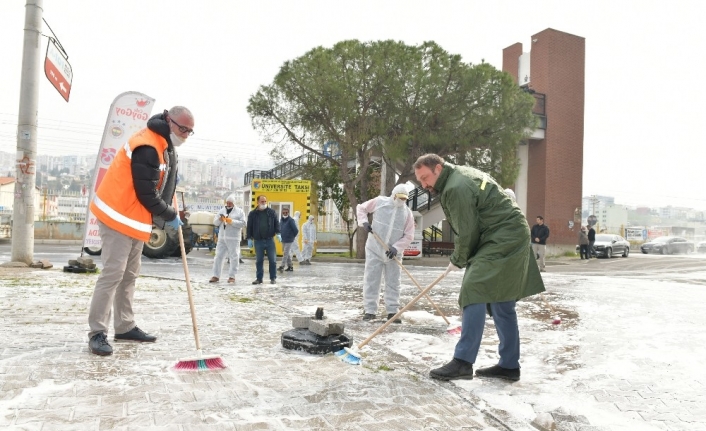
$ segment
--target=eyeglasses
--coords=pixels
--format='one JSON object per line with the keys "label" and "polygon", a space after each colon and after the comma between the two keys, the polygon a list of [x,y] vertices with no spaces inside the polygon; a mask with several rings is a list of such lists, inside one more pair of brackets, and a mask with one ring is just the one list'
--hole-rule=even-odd
{"label": "eyeglasses", "polygon": [[181,133],[188,133],[188,136],[192,136],[194,134],[194,130],[187,127],[181,125],[177,123],[177,122],[170,118],[170,121],[175,125],[176,125]]}

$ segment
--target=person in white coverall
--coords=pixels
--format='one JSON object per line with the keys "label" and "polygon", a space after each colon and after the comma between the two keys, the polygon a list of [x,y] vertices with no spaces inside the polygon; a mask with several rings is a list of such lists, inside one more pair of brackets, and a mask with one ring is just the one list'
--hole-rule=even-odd
{"label": "person in white coverall", "polygon": [[[379,196],[358,205],[356,209],[358,224],[369,232],[365,247],[366,255],[364,278],[364,313],[363,320],[373,320],[376,316],[383,273],[385,278],[385,288],[384,299],[388,319],[392,318],[398,311],[399,307],[400,283],[400,265],[392,260],[396,258],[402,259],[403,253],[413,239],[414,231],[414,222],[412,212],[406,205],[408,194],[405,185],[400,184],[393,189],[390,197]],[[373,233],[377,234],[387,246],[388,251],[374,238]],[[373,214],[373,220],[372,225],[368,222],[368,214]],[[401,323],[401,319],[396,319],[393,323]]]}
{"label": "person in white coverall", "polygon": [[[297,234],[294,239],[294,241],[291,247],[291,252],[290,254],[292,258],[296,257],[300,265],[301,265],[304,259],[302,257],[302,251],[299,245],[299,234]],[[300,215],[301,215],[300,211],[295,211],[293,217],[292,217],[299,227]]]}
{"label": "person in white coverall", "polygon": [[300,264],[311,265],[310,260],[312,257],[314,245],[316,241],[316,226],[314,222],[314,216],[310,215],[307,221],[302,226],[302,238],[303,242],[302,261],[300,261]]}
{"label": "person in white coverall", "polygon": [[241,231],[246,225],[245,216],[243,210],[234,206],[235,198],[234,194],[227,197],[225,207],[220,210],[214,218],[214,224],[218,230],[218,239],[212,273],[212,277],[209,282],[214,283],[219,281],[221,274],[223,262],[226,256],[229,258],[229,274],[228,283],[234,283],[236,274],[239,267],[239,259],[241,235]]}

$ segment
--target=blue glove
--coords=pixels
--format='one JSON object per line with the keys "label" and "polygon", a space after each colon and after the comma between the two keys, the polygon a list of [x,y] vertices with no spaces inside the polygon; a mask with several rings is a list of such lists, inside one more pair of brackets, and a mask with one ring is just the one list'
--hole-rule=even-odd
{"label": "blue glove", "polygon": [[251,239],[249,239],[247,240],[248,248],[252,248],[253,246],[253,240]]}
{"label": "blue glove", "polygon": [[170,221],[166,221],[166,225],[171,227],[176,230],[178,230],[179,227],[183,225],[183,223],[180,218],[178,214],[177,215],[174,219]]}
{"label": "blue glove", "polygon": [[388,247],[388,252],[387,250],[385,254],[391,259],[394,259],[396,256],[398,252],[396,248],[394,246],[390,245]]}
{"label": "blue glove", "polygon": [[369,232],[371,232],[373,231],[372,227],[369,222],[364,222],[362,226],[363,228]]}
{"label": "blue glove", "polygon": [[282,242],[282,239],[281,234],[276,234],[276,236],[279,242]]}

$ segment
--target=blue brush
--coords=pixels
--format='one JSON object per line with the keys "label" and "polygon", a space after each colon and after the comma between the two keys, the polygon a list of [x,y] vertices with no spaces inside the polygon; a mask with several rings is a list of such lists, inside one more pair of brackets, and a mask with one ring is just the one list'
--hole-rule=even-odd
{"label": "blue brush", "polygon": [[346,363],[353,365],[362,365],[362,360],[359,354],[351,349],[344,347],[343,349],[333,353],[338,359]]}
{"label": "blue brush", "polygon": [[[450,271],[447,267],[447,270],[443,273],[429,285],[417,296],[410,301],[393,317],[389,319],[364,341],[357,346],[358,351],[360,349],[368,343],[377,335],[381,332],[403,313],[413,306],[415,303],[429,292],[431,288],[444,278]],[[360,365],[362,361],[359,353],[358,352],[348,348],[344,348],[344,349],[334,353],[341,361],[354,365]]]}

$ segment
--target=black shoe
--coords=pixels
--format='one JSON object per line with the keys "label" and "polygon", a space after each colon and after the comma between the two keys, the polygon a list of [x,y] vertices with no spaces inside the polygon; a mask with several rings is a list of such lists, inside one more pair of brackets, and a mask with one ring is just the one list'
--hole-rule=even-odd
{"label": "black shoe", "polygon": [[270,283],[272,284],[276,284],[276,280],[275,279],[271,279]]}
{"label": "black shoe", "polygon": [[497,365],[489,367],[483,368],[476,370],[476,375],[480,377],[498,378],[513,381],[520,381],[520,369],[509,369],[501,367]]}
{"label": "black shoe", "polygon": [[239,258],[239,263],[242,264],[245,262],[243,260]]}
{"label": "black shoe", "polygon": [[[398,319],[393,320],[393,323],[397,324],[401,324],[402,322],[400,318],[396,318]],[[396,313],[390,313],[387,315],[387,319],[389,320],[393,317],[394,317]]]}
{"label": "black shoe", "polygon": [[284,271],[289,271],[287,272],[293,271],[293,267],[291,266],[290,266]]}
{"label": "black shoe", "polygon": [[469,380],[473,379],[473,364],[454,358],[453,357],[452,361],[441,367],[430,371],[430,377],[441,380],[449,380],[460,379]]}
{"label": "black shoe", "polygon": [[89,346],[91,353],[102,356],[112,355],[113,350],[110,344],[108,343],[106,334],[101,332],[91,337],[89,341]]}
{"label": "black shoe", "polygon": [[115,334],[114,339],[115,341],[122,340],[128,340],[142,342],[156,342],[157,337],[148,334],[143,331],[136,326],[131,330],[122,334]]}
{"label": "black shoe", "polygon": [[362,319],[362,320],[367,321],[368,321],[372,320],[376,318],[376,315],[374,314],[369,313],[365,313]]}
{"label": "black shoe", "polygon": [[284,270],[284,266],[280,266],[279,268],[278,266],[278,269],[280,272]]}
{"label": "black shoe", "polygon": [[260,279],[257,279],[251,283],[254,285],[261,284],[264,282]]}

